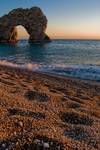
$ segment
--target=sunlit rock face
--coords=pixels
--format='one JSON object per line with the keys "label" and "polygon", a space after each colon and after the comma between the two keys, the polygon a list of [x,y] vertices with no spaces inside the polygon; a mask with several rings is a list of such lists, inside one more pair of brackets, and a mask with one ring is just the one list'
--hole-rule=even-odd
{"label": "sunlit rock face", "polygon": [[33,7],[29,9],[24,9],[20,8],[12,10],[12,11],[0,18],[0,42],[9,42],[13,43],[12,42],[16,43],[17,41],[17,33],[16,26],[20,25],[24,26],[25,30],[26,29],[30,36],[29,41],[30,42],[40,42],[38,43],[45,42],[50,42],[50,39],[48,35],[47,36],[45,32],[47,27],[47,22],[48,22],[46,17],[43,13],[41,9],[37,7]]}

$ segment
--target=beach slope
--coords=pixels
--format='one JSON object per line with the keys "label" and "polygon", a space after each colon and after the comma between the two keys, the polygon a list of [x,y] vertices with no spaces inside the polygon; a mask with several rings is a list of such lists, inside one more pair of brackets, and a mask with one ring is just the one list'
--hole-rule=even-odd
{"label": "beach slope", "polygon": [[3,149],[26,150],[41,150],[39,149],[48,150],[100,150],[100,90],[100,83],[94,82],[84,81],[77,79],[70,78],[44,74],[23,70],[17,68],[13,68],[2,66],[0,66],[0,149],[5,150]]}

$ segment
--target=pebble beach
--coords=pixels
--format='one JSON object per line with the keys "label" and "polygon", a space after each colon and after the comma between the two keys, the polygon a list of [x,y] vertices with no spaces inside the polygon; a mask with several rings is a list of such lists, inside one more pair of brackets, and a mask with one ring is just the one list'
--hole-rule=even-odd
{"label": "pebble beach", "polygon": [[27,70],[10,67],[0,65],[0,70],[0,150],[99,150],[100,148],[100,82],[81,80],[73,78],[57,76],[43,73],[33,72]]}

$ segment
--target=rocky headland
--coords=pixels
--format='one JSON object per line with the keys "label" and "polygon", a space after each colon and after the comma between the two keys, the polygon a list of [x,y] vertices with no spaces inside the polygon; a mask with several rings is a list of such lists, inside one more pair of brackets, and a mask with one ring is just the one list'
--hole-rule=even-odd
{"label": "rocky headland", "polygon": [[39,7],[33,7],[29,9],[25,9],[21,8],[15,9],[11,11],[7,14],[1,17],[0,20],[0,42],[3,43],[16,43],[17,41],[17,33],[16,26],[21,25],[26,29],[30,36],[29,41],[30,42],[37,43],[37,42],[41,43],[46,42],[50,42],[50,40],[49,36],[45,33],[47,26],[47,22],[48,22],[47,18]]}

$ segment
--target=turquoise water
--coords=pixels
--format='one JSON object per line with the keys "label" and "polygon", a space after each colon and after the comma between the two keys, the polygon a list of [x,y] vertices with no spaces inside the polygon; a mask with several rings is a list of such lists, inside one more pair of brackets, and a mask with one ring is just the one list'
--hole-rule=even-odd
{"label": "turquoise water", "polygon": [[87,79],[100,81],[100,41],[92,40],[54,40],[50,43],[42,44],[30,44],[25,40],[20,40],[16,45],[4,44],[0,44],[0,64],[4,65],[8,65],[14,67],[26,68],[35,71],[47,72],[66,76],[70,76],[79,78],[83,79]]}

